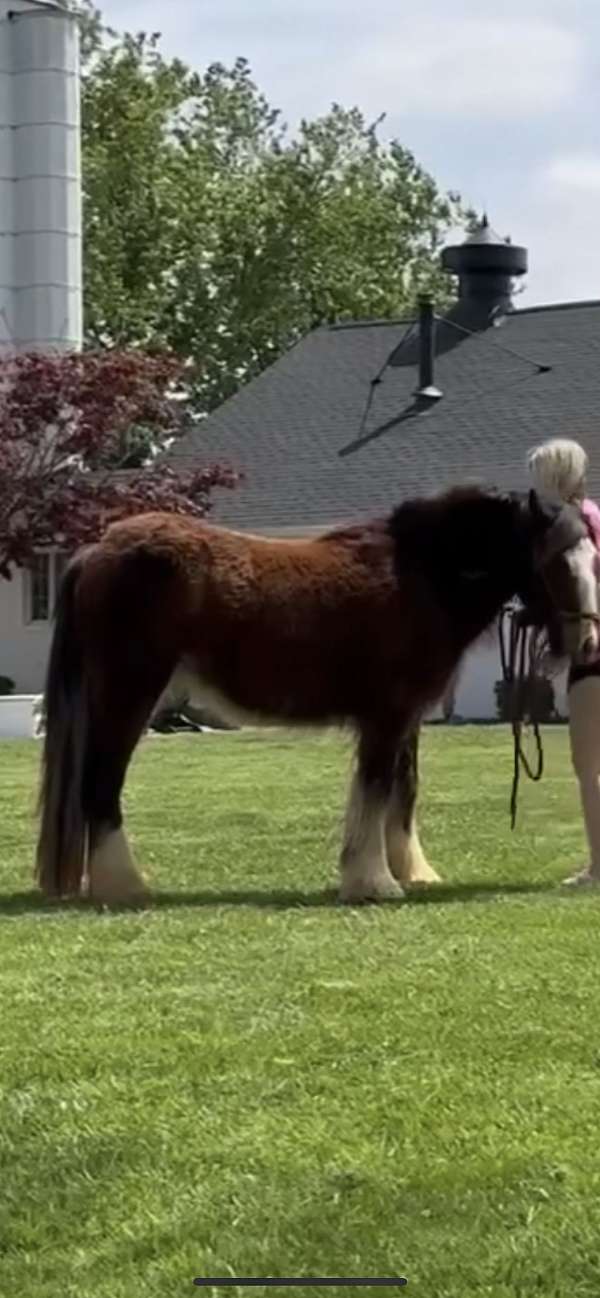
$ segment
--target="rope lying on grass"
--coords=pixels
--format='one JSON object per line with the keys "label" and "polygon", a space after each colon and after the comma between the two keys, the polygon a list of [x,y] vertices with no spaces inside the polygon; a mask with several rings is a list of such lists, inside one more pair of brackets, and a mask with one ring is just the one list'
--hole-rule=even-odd
{"label": "rope lying on grass", "polygon": [[[544,756],[539,720],[535,714],[536,695],[535,684],[542,655],[545,649],[545,637],[540,628],[528,622],[527,611],[514,605],[507,605],[502,611],[499,622],[499,644],[503,682],[509,687],[510,715],[513,740],[513,778],[510,804],[511,830],[516,826],[519,781],[521,767],[531,781],[540,782],[544,768]],[[523,730],[525,724],[531,724],[536,748],[536,766],[532,766],[524,749]]]}

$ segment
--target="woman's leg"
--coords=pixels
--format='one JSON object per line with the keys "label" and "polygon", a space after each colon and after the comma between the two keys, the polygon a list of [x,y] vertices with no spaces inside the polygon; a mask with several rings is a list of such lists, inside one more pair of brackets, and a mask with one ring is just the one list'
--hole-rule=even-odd
{"label": "woman's leg", "polygon": [[569,691],[570,737],[573,766],[578,779],[584,821],[589,848],[589,863],[583,870],[564,881],[569,885],[585,884],[600,884],[600,676],[590,676],[576,682]]}

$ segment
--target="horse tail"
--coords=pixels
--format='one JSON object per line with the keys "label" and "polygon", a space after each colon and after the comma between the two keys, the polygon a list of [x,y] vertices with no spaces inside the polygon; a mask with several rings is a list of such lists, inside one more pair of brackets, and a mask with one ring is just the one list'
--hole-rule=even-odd
{"label": "horse tail", "polygon": [[76,593],[83,562],[82,556],[77,556],[67,567],[61,584],[54,616],[54,626],[44,695],[45,731],[39,804],[40,827],[36,864],[36,879],[44,893],[51,895],[63,895],[79,891],[85,867],[87,829],[83,803],[83,784],[89,722],[89,706],[84,674],[83,649],[76,621]]}

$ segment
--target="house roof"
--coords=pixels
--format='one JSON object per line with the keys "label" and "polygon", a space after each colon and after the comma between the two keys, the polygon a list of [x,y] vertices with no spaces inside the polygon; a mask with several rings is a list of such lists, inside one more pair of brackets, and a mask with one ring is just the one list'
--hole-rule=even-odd
{"label": "house roof", "polygon": [[[302,530],[384,512],[408,495],[430,493],[454,483],[483,479],[507,490],[524,487],[526,451],[537,441],[556,435],[576,437],[591,455],[590,489],[600,496],[600,300],[501,313],[487,328],[471,332],[452,322],[437,326],[434,382],[444,395],[431,403],[414,399],[419,377],[416,332],[411,321],[354,322],[316,329],[224,404],[173,448],[170,459],[181,468],[219,458],[245,473],[246,479],[235,492],[215,492],[214,519],[237,527],[273,532]],[[373,400],[362,428],[369,392]],[[355,448],[342,457],[339,452],[353,443]]]}

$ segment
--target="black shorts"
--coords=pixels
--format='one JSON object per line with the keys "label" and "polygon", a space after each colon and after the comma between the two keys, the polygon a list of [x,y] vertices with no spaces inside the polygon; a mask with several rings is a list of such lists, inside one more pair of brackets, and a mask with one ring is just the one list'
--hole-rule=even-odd
{"label": "black shorts", "polygon": [[600,659],[592,664],[575,667],[571,667],[568,678],[568,690],[577,683],[589,677],[600,677]]}

